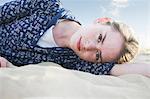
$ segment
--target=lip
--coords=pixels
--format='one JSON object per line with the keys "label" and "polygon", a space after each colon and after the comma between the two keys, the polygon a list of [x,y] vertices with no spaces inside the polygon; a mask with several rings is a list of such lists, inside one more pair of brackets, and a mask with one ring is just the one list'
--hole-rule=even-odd
{"label": "lip", "polygon": [[77,43],[77,49],[80,51],[81,39],[83,37],[80,37]]}

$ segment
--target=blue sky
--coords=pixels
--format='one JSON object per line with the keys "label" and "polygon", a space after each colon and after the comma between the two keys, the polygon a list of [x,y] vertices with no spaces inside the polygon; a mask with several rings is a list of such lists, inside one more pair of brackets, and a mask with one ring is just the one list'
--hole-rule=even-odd
{"label": "blue sky", "polygon": [[[140,42],[141,47],[148,48],[150,48],[150,0],[60,0],[62,3],[64,8],[68,9],[69,10],[80,20],[83,25],[88,24],[94,20],[95,19],[101,17],[105,17],[105,16],[113,18],[114,20],[118,20],[122,21],[132,27],[135,31],[135,33]],[[2,4],[5,2],[10,1],[12,0],[0,0],[0,4]]]}

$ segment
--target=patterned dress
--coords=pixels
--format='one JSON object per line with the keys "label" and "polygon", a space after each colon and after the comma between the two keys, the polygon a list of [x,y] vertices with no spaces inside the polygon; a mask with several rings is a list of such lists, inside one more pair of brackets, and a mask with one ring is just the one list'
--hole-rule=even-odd
{"label": "patterned dress", "polygon": [[50,48],[43,48],[37,45],[37,43],[40,38],[46,31],[49,28],[57,23],[58,19],[66,19],[70,20],[75,21],[80,24],[71,14],[70,11],[66,10],[65,9],[61,7],[61,4],[59,0],[16,0],[4,4],[3,6],[0,6],[0,56],[4,57],[8,60],[13,64],[17,66],[21,66],[29,64],[35,64],[43,62],[53,62],[59,64],[65,68],[69,69],[82,71],[91,73],[97,75],[105,74],[109,74],[110,71],[114,65],[114,62],[106,63],[94,63],[85,61],[79,58],[71,49],[67,48],[56,47]]}

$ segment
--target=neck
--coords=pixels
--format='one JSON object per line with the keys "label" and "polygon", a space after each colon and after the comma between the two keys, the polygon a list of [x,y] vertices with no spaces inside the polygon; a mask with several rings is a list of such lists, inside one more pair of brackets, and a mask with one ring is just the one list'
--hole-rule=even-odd
{"label": "neck", "polygon": [[64,21],[60,23],[55,26],[53,30],[54,39],[56,43],[59,47],[66,47],[70,48],[70,39],[74,33],[80,29],[81,27],[79,24],[73,21]]}

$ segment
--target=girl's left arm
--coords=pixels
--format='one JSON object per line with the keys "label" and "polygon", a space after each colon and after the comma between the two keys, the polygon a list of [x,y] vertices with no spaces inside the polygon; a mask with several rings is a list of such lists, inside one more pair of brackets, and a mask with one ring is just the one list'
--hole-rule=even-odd
{"label": "girl's left arm", "polygon": [[117,64],[111,69],[110,74],[116,76],[118,76],[126,74],[139,74],[150,77],[150,64],[142,63],[127,63],[125,64]]}
{"label": "girl's left arm", "polygon": [[90,73],[97,75],[110,75],[110,72],[114,65],[115,64],[110,62],[102,63],[93,63],[85,61],[81,61],[83,62],[76,64],[75,68],[73,69],[77,70]]}
{"label": "girl's left arm", "polygon": [[94,63],[82,60],[83,59],[78,59],[78,60],[71,62],[72,63],[67,62],[61,65],[64,67],[70,69],[81,71],[91,73],[97,75],[109,75],[110,74],[110,70],[113,68],[114,64],[115,63],[110,62],[104,63]]}

